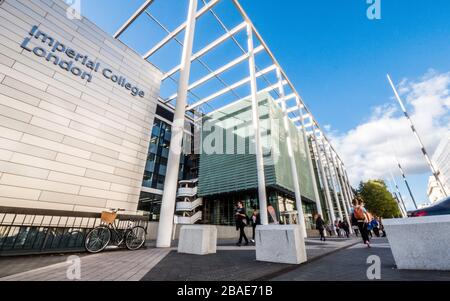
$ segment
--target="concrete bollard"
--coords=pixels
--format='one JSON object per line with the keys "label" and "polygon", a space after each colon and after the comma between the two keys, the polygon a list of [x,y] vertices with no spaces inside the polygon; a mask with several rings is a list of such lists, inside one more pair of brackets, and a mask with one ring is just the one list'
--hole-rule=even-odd
{"label": "concrete bollard", "polygon": [[256,260],[277,263],[300,264],[307,261],[305,242],[301,230],[300,225],[258,225],[256,229]]}
{"label": "concrete bollard", "polygon": [[199,255],[213,254],[216,253],[217,245],[217,227],[210,225],[183,225],[180,230],[180,233],[178,247],[178,252],[183,253]]}
{"label": "concrete bollard", "polygon": [[387,219],[383,221],[389,243],[398,269],[431,270],[450,270],[450,215],[443,215],[441,216],[432,216],[418,217],[403,219]]}

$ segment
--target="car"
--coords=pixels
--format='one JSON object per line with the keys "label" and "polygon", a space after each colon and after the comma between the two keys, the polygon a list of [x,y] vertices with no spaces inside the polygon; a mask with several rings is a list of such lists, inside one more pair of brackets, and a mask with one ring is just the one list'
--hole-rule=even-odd
{"label": "car", "polygon": [[409,212],[408,211],[408,216],[411,217],[431,216],[442,215],[450,215],[450,196],[439,201],[428,207]]}

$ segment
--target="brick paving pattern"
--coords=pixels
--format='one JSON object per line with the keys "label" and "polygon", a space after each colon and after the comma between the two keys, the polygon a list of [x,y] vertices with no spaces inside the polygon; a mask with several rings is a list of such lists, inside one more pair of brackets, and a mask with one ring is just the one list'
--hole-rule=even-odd
{"label": "brick paving pattern", "polygon": [[430,271],[400,270],[396,269],[394,259],[386,238],[374,238],[372,241],[372,248],[369,249],[361,243],[333,254],[301,266],[292,271],[276,277],[271,280],[292,281],[302,281],[306,280],[313,281],[369,281],[366,274],[369,266],[366,262],[368,256],[373,255],[379,256],[381,260],[381,281],[450,281],[450,272],[440,271]]}
{"label": "brick paving pattern", "polygon": [[[4,277],[23,272],[29,271],[40,268],[59,263],[66,261],[69,255],[65,254],[55,254],[53,255],[27,256],[7,257],[0,257],[0,279]],[[71,254],[83,257],[88,254]]]}
{"label": "brick paving pattern", "polygon": [[[81,258],[81,281],[138,281],[162,259],[170,252],[170,249],[143,249],[136,251],[130,251],[126,250],[106,252],[87,256]],[[0,281],[65,281],[69,280],[66,274],[68,269],[72,264],[65,261],[56,264],[17,274],[2,278],[0,278]]]}
{"label": "brick paving pattern", "polygon": [[[265,279],[270,275],[293,269],[296,265],[262,262],[256,261],[254,247],[234,247],[230,245],[225,248],[220,246],[216,254],[211,254],[203,256],[199,256],[172,252],[157,265],[146,275],[141,279],[144,281],[210,281],[231,280],[248,281],[261,279]],[[307,239],[306,243],[308,260],[312,260],[341,248],[347,247],[359,241],[354,239],[330,239],[326,242],[321,242],[317,239]]]}
{"label": "brick paving pattern", "polygon": [[[366,273],[369,266],[366,262],[368,255],[378,255],[381,260],[381,280],[394,281],[419,281],[423,280],[450,281],[450,272],[436,271],[403,271],[395,269],[395,263],[387,240],[383,238],[375,238],[370,250],[357,239],[330,239],[326,242],[321,242],[317,239],[306,239],[308,262],[301,265],[280,264],[255,261],[255,247],[251,245],[240,247],[234,246],[232,241],[221,241],[216,254],[201,256],[177,253],[176,248],[164,249],[148,248],[133,252],[126,250],[109,251],[93,255],[83,254],[75,254],[81,257],[81,281],[88,281],[98,280],[103,281],[137,281],[141,280],[148,281],[157,280],[161,281],[236,280],[243,281],[247,280],[304,281],[361,281],[368,280]],[[35,256],[0,258],[0,281],[28,280],[51,281],[68,281],[66,274],[71,264],[66,262],[68,254]]]}
{"label": "brick paving pattern", "polygon": [[[255,257],[255,249],[253,245],[238,247],[234,245],[235,240],[223,240],[219,242],[218,254],[203,256],[199,256],[177,253],[176,248],[164,249],[149,248],[133,252],[124,250],[109,251],[93,255],[83,254],[74,254],[81,257],[81,280],[85,281],[96,280],[139,280],[143,278],[147,280],[211,280],[218,279],[233,280],[233,277],[237,277],[241,267],[244,266],[248,268],[246,279],[254,279],[267,276],[283,270],[287,267],[293,268],[295,265],[290,265],[256,262]],[[72,254],[62,254],[58,255],[52,255],[0,258],[0,281],[29,280],[60,281],[68,281],[66,274],[71,264],[66,262],[67,258]],[[307,239],[307,252],[309,260],[316,257],[354,243],[352,240],[332,239],[324,243],[314,239]],[[215,277],[211,271],[214,266],[216,270]],[[259,268],[255,270],[250,265],[255,265]],[[240,279],[244,275],[239,275]]]}

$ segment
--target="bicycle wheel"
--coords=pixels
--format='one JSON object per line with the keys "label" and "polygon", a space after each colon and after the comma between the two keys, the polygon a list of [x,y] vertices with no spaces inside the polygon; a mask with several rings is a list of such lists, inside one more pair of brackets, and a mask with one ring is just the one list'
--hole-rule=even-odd
{"label": "bicycle wheel", "polygon": [[111,233],[109,228],[105,226],[98,226],[89,232],[86,237],[85,242],[85,247],[88,252],[93,253],[97,253],[105,249],[108,244],[109,244],[111,237]]}
{"label": "bicycle wheel", "polygon": [[130,250],[136,250],[140,248],[144,245],[145,242],[146,232],[144,228],[140,226],[134,226],[126,235],[125,241],[126,247]]}

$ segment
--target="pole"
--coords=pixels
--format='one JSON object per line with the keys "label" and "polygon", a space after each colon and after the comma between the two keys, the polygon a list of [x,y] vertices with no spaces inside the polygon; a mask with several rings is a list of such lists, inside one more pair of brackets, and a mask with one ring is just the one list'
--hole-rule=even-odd
{"label": "pole", "polygon": [[258,187],[258,194],[260,213],[261,225],[268,225],[267,199],[266,192],[266,188],[264,170],[263,152],[262,149],[260,127],[259,117],[257,87],[255,63],[253,36],[252,26],[247,21],[247,35],[248,43],[249,63],[249,67],[251,82],[252,110],[252,119],[255,138],[255,149],[257,169]]}
{"label": "pole", "polygon": [[316,182],[316,177],[314,172],[314,168],[312,163],[311,152],[308,139],[306,133],[303,111],[302,111],[299,99],[296,96],[297,107],[298,105],[299,111],[299,115],[301,120],[303,141],[304,141],[305,146],[306,156],[308,163],[313,184],[314,195],[316,200],[317,213],[323,217],[323,213],[319,195],[317,181]]}
{"label": "pole", "polygon": [[174,119],[172,127],[172,135],[168,160],[167,171],[162,200],[157,240],[157,247],[162,248],[170,247],[171,243],[171,236],[173,227],[175,206],[178,178],[180,160],[182,149],[182,141],[184,132],[185,114],[185,110],[187,103],[187,97],[190,73],[192,52],[195,32],[197,5],[197,0],[190,0],[188,12],[187,23],[182,54],[181,63],[180,75],[178,87],[178,95],[174,115]]}
{"label": "pole", "polygon": [[[411,127],[411,129],[418,142],[422,152],[429,167],[430,167],[431,171],[437,182],[444,196],[448,196],[439,176],[439,172],[435,167],[428,155],[424,145],[420,137],[417,132],[415,127],[398,93],[396,88],[388,73],[387,77],[390,84],[394,92],[396,98],[399,103],[402,110],[406,118],[409,122]],[[416,208],[417,210],[417,205]]]}
{"label": "pole", "polygon": [[302,234],[305,238],[307,237],[306,224],[303,209],[301,197],[301,192],[298,175],[296,162],[293,149],[290,130],[289,123],[289,119],[286,106],[285,99],[285,94],[283,84],[283,79],[279,68],[277,68],[276,71],[279,87],[278,87],[280,95],[282,111],[283,111],[283,120],[284,128],[286,135],[286,139],[288,154],[290,160],[291,174],[293,182],[295,198],[297,210],[298,218],[298,222],[301,227]]}
{"label": "pole", "polygon": [[396,200],[398,204],[398,206],[403,218],[406,218],[407,217],[407,213],[404,210],[402,206],[399,198],[396,192],[393,193]]}
{"label": "pole", "polygon": [[352,207],[351,202],[351,198],[349,193],[348,190],[344,175],[343,171],[343,167],[342,162],[338,161],[337,163],[338,167],[338,172],[340,175],[341,184],[343,189],[344,197],[346,199],[346,203],[348,216],[348,221],[350,226],[351,232],[352,233],[353,233],[353,229],[351,227],[351,209]]}
{"label": "pole", "polygon": [[352,204],[352,197],[349,190],[350,185],[349,184],[347,181],[345,173],[345,169],[343,163],[341,162],[337,162],[341,164],[339,165],[342,179],[344,184],[344,189],[346,193],[348,202],[347,203],[349,212],[351,212]]}
{"label": "pole", "polygon": [[400,164],[401,163],[398,163],[398,167],[402,175],[403,179],[405,183],[411,198],[413,202],[416,209],[418,209],[418,207],[412,192],[409,185],[405,174]]}
{"label": "pole", "polygon": [[355,197],[355,195],[354,195],[352,187],[349,181],[348,175],[346,170],[344,170],[344,172],[346,180],[348,187],[351,200],[353,200]]}
{"label": "pole", "polygon": [[334,224],[336,219],[334,211],[334,208],[332,204],[331,195],[329,188],[327,177],[326,175],[322,161],[322,158],[316,136],[315,135],[315,131],[313,131],[312,139],[317,153],[317,157],[318,165],[320,172],[322,180],[324,191],[325,189],[325,198],[329,211],[329,219],[334,226]]}
{"label": "pole", "polygon": [[338,210],[339,218],[341,221],[343,218],[343,216],[337,193],[337,190],[336,183],[333,176],[331,167],[330,166],[330,159],[329,159],[325,143],[325,137],[322,136],[322,143],[326,160],[326,162],[328,169],[332,186],[333,186],[333,190],[337,206]]}
{"label": "pole", "polygon": [[387,177],[385,181],[388,190],[395,199],[397,202],[398,207],[402,216],[402,218],[405,218],[406,216],[399,199],[397,193],[394,191],[392,183]]}
{"label": "pole", "polygon": [[398,186],[394,176],[393,175],[391,171],[390,170],[391,177],[396,188],[398,194],[403,205],[404,210],[407,216],[407,209],[405,203]]}
{"label": "pole", "polygon": [[341,199],[346,219],[350,229],[350,233],[354,233],[351,227],[351,221],[349,217],[349,214],[350,208],[348,208],[348,204],[346,204],[346,197],[345,195],[343,183],[341,178],[339,175],[339,168],[337,164],[335,156],[331,152],[332,159],[332,163],[334,167],[334,171],[337,179],[337,183],[340,189],[340,191]]}

